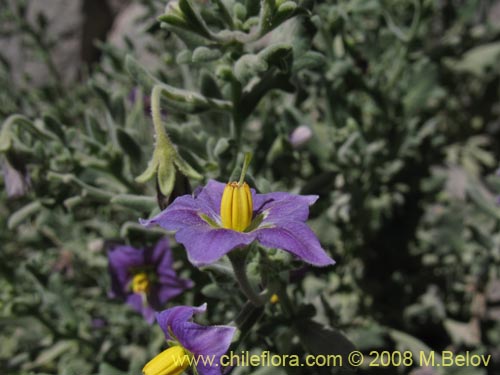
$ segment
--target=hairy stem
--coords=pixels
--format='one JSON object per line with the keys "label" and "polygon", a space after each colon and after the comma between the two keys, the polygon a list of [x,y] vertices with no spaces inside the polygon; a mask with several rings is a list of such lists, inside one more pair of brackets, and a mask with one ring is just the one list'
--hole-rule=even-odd
{"label": "hairy stem", "polygon": [[241,290],[252,304],[256,306],[261,306],[264,302],[263,296],[258,294],[254,289],[249,280],[246,271],[246,254],[238,251],[233,251],[229,256],[230,261],[231,261],[236,279]]}

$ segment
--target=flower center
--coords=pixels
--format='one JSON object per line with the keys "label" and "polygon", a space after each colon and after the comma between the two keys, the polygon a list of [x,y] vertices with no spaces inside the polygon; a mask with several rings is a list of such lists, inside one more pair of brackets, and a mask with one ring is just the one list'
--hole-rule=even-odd
{"label": "flower center", "polygon": [[221,200],[220,213],[223,227],[237,231],[242,232],[249,226],[252,220],[253,208],[252,196],[248,184],[244,182],[241,184],[237,182],[231,182],[226,185]]}
{"label": "flower center", "polygon": [[146,293],[149,291],[150,285],[150,281],[146,272],[140,272],[136,274],[135,274],[132,280],[132,291],[135,293]]}
{"label": "flower center", "polygon": [[182,374],[189,365],[189,361],[188,356],[184,348],[180,345],[176,345],[165,350],[149,361],[144,367],[142,371],[143,375],[177,375]]}

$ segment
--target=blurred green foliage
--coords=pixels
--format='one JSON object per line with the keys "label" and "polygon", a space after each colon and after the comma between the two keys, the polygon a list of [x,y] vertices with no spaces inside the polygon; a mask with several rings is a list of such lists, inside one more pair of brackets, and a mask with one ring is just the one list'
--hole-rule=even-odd
{"label": "blurred green foliage", "polygon": [[[156,55],[159,68],[150,71],[139,63],[132,40],[124,50],[102,43],[102,60],[72,85],[61,82],[50,58],[54,42],[42,23],[29,24],[24,5],[0,7],[0,36],[19,35],[51,74],[46,84],[35,87],[27,76],[15,83],[6,59],[0,54],[0,146],[5,172],[0,193],[0,369],[2,374],[136,374],[164,345],[163,333],[157,326],[150,327],[126,305],[109,299],[106,250],[109,242],[126,242],[139,247],[153,243],[163,232],[143,229],[136,220],[153,214],[170,199],[191,190],[180,175],[172,197],[163,197],[153,182],[141,185],[134,180],[145,169],[153,151],[153,126],[148,112],[151,86],[162,81],[166,128],[180,155],[204,177],[226,181],[236,173],[243,150],[254,152],[250,181],[260,192],[281,191],[320,195],[309,222],[337,264],[327,269],[306,268],[281,253],[270,252],[271,264],[264,264],[257,252],[247,269],[256,280],[265,272],[286,277],[293,265],[288,289],[294,313],[288,316],[279,303],[248,315],[254,326],[238,338],[233,349],[295,354],[342,351],[354,345],[360,350],[451,350],[494,354],[489,368],[434,368],[436,374],[490,375],[500,373],[500,234],[500,210],[495,200],[500,191],[500,178],[495,173],[500,157],[500,42],[499,3],[486,0],[432,1],[428,0],[256,1],[182,1],[177,2],[143,1],[147,32],[155,40],[148,49]],[[181,247],[174,245],[179,271],[197,282],[195,288],[171,303],[209,304],[207,322],[224,325],[247,308],[224,264],[202,272],[190,266]],[[232,373],[340,373],[350,369],[236,369]],[[291,133],[302,124],[312,129],[312,138],[299,148],[289,141]],[[16,199],[6,194],[14,172],[29,191]],[[360,368],[359,374],[408,374],[412,369]]]}

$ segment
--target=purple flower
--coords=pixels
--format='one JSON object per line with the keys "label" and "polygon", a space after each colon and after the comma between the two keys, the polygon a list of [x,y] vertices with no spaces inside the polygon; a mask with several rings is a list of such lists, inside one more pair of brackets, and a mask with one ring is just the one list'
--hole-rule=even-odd
{"label": "purple flower", "polygon": [[199,307],[179,306],[158,313],[156,317],[158,322],[171,346],[151,360],[143,369],[143,374],[147,375],[154,374],[180,374],[188,367],[190,363],[187,357],[191,357],[196,367],[195,373],[202,375],[222,375],[222,370],[220,363],[221,356],[227,352],[235,331],[235,327],[225,326],[202,326],[192,322],[193,315],[206,311],[206,303]]}
{"label": "purple flower", "polygon": [[167,301],[180,294],[186,289],[192,287],[192,281],[179,278],[173,268],[173,256],[168,243],[168,238],[163,238],[153,248],[139,249],[124,245],[114,247],[108,254],[112,286],[111,297],[123,298],[132,308],[141,313],[149,323],[154,323],[155,311],[161,310]]}
{"label": "purple flower", "polygon": [[140,220],[141,224],[148,227],[158,225],[168,230],[176,231],[176,240],[185,246],[190,262],[196,266],[203,266],[214,262],[235,248],[247,246],[255,240],[268,247],[286,250],[306,262],[316,266],[327,266],[335,263],[323,250],[315,234],[305,223],[309,214],[309,208],[319,197],[310,195],[305,196],[279,192],[264,194],[258,194],[245,183],[236,183],[224,184],[211,179],[204,188],[195,196],[187,195],[179,197],[168,207],[155,217],[149,220]]}
{"label": "purple flower", "polygon": [[31,185],[30,178],[25,166],[21,164],[18,168],[14,167],[6,158],[2,162],[2,168],[4,180],[5,188],[8,198],[18,198],[26,195]]}

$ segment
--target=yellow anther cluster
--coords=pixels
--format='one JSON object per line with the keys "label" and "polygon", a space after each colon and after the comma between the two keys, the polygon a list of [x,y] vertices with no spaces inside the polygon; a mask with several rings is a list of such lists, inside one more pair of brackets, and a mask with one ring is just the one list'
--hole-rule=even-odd
{"label": "yellow anther cluster", "polygon": [[271,304],[275,304],[279,302],[279,298],[277,294],[273,294],[270,298],[270,302]]}
{"label": "yellow anther cluster", "polygon": [[177,345],[169,348],[159,354],[148,362],[144,367],[142,371],[144,375],[181,375],[189,365],[189,361],[187,357],[186,352],[182,346]]}
{"label": "yellow anther cluster", "polygon": [[227,184],[224,190],[221,202],[220,215],[221,213],[222,226],[225,228],[237,231],[242,232],[249,226],[252,220],[253,210],[253,205],[251,192],[248,184],[244,182],[240,184],[236,182],[232,182]]}
{"label": "yellow anther cluster", "polygon": [[150,285],[150,282],[147,273],[143,272],[142,272],[135,274],[132,280],[132,291],[135,293],[147,293],[149,289]]}

